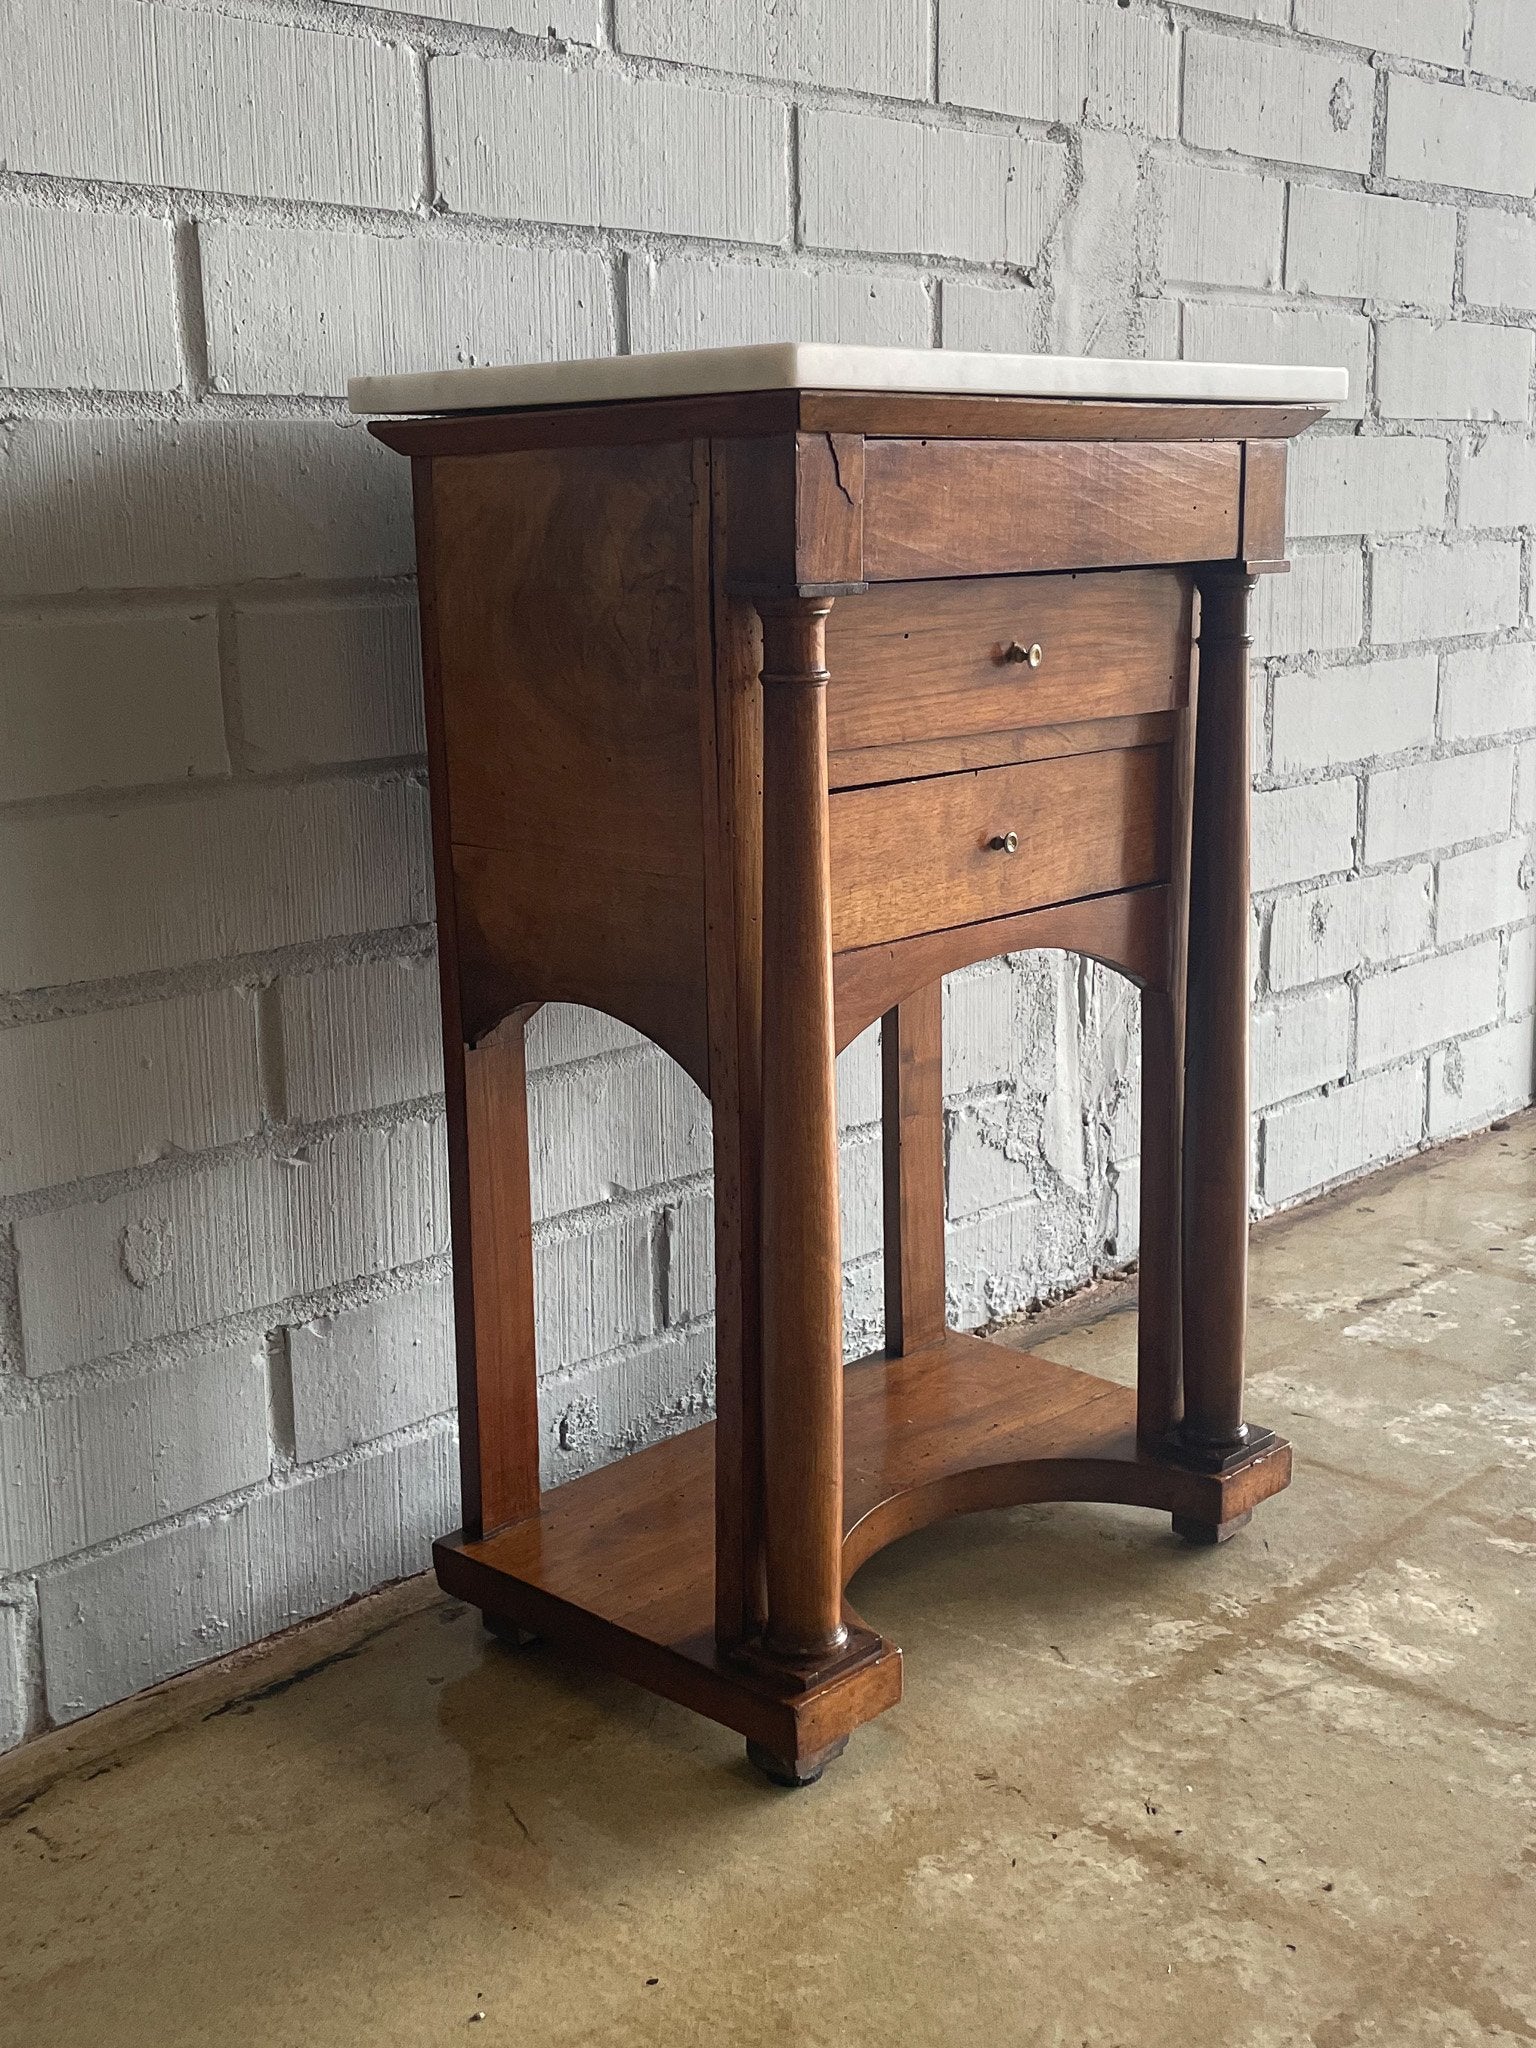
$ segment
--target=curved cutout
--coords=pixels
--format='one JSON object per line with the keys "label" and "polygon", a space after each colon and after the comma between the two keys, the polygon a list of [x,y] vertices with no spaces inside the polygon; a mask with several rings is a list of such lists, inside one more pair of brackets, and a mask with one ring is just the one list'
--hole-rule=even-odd
{"label": "curved cutout", "polygon": [[1159,884],[926,934],[840,954],[834,961],[835,1043],[840,1052],[906,994],[960,968],[1006,953],[1057,948],[1091,957],[1147,989],[1167,986],[1171,891]]}
{"label": "curved cutout", "polygon": [[459,943],[462,1027],[467,1045],[485,1045],[519,1019],[525,1022],[546,1003],[567,1003],[596,1011],[639,1032],[680,1065],[706,1096],[710,1093],[707,1026],[702,999],[692,1000],[691,993],[666,982],[644,983],[601,980],[595,973],[562,971],[554,965],[536,972],[524,963],[501,960],[461,916]]}
{"label": "curved cutout", "polygon": [[1113,1503],[1182,1513],[1182,1497],[1187,1491],[1187,1475],[1173,1466],[1111,1458],[1043,1458],[976,1468],[908,1486],[868,1508],[845,1534],[842,1553],[845,1584],[874,1556],[894,1542],[932,1524],[972,1512],[1051,1502]]}

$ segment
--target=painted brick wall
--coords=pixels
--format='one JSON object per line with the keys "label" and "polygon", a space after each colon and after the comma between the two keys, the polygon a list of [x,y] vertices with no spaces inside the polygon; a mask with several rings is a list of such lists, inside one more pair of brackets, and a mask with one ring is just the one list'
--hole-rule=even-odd
{"label": "painted brick wall", "polygon": [[[0,1747],[422,1564],[429,1535],[455,1519],[446,1224],[406,476],[340,409],[346,372],[779,336],[1347,363],[1355,396],[1295,460],[1295,573],[1263,590],[1256,720],[1256,1169],[1260,1204],[1282,1204],[1530,1098],[1536,1025],[1536,651],[1530,572],[1536,517],[1536,9],[1523,0],[801,0],[417,0],[413,8],[301,0],[0,0],[0,1505]],[[586,1012],[542,1015],[532,1079],[546,1472],[552,1480],[706,1413],[710,1402],[708,1113],[689,1083],[632,1033]],[[1040,955],[956,976],[947,991],[951,1309],[966,1324],[1013,1311],[1135,1255],[1137,1088],[1134,998],[1078,963]],[[877,1054],[864,1040],[842,1069],[849,1348],[879,1342]]]}

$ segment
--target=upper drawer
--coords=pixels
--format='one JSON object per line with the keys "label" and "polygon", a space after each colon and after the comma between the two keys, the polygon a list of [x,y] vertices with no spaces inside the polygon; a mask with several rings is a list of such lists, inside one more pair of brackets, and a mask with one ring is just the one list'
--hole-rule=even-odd
{"label": "upper drawer", "polygon": [[1192,562],[1234,557],[1238,548],[1242,460],[1240,443],[1135,443],[869,440],[865,443],[863,518],[866,581]]}
{"label": "upper drawer", "polygon": [[1187,700],[1193,584],[1184,571],[1152,570],[1093,575],[963,579],[883,586],[836,600],[827,621],[828,745],[832,753],[1043,725],[1142,715],[1177,709]]}
{"label": "upper drawer", "polygon": [[833,792],[829,812],[834,952],[842,952],[1167,879],[1170,853],[1171,751],[1160,745]]}

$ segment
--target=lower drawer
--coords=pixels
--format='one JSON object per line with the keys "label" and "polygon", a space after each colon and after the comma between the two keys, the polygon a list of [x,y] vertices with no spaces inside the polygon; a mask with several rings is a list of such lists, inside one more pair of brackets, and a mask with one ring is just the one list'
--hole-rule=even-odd
{"label": "lower drawer", "polygon": [[842,952],[1083,897],[1167,880],[1170,862],[1171,750],[1157,745],[833,792],[830,803],[834,951]]}

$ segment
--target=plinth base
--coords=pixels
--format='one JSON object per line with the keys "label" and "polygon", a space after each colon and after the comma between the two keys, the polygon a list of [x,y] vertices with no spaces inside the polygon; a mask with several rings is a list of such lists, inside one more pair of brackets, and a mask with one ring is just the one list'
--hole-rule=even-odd
{"label": "plinth base", "polygon": [[[868,1656],[809,1690],[718,1649],[714,1639],[714,1429],[706,1424],[549,1492],[536,1516],[473,1542],[451,1535],[433,1549],[439,1581],[450,1594],[738,1731],[798,1782],[808,1781],[847,1735],[901,1697],[901,1652],[877,1637]],[[1165,1461],[1137,1444],[1134,1391],[1045,1359],[953,1332],[941,1344],[910,1357],[867,1359],[847,1370],[845,1411],[845,1579],[886,1543],[958,1512],[1057,1500],[1119,1502],[1171,1513],[1185,1529],[1229,1530],[1290,1480],[1291,1448],[1268,1432],[1244,1462],[1212,1474]]]}

